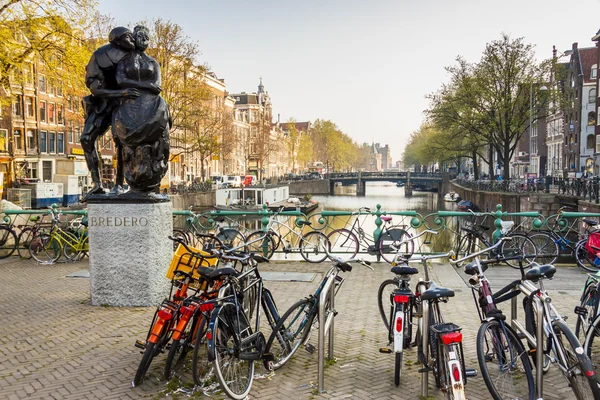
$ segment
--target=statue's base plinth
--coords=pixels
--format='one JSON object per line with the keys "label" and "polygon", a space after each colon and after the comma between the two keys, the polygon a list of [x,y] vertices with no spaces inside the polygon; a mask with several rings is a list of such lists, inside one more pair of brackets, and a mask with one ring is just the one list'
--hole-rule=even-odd
{"label": "statue's base plinth", "polygon": [[172,234],[172,204],[167,202],[135,204],[126,200],[122,203],[89,201],[88,210],[91,298],[93,305],[128,306],[156,306],[167,296],[170,282],[165,277],[173,252],[173,244],[168,238]]}

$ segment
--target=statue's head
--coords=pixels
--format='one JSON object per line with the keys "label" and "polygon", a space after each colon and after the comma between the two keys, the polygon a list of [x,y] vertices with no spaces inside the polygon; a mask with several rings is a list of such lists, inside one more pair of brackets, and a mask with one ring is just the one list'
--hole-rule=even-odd
{"label": "statue's head", "polygon": [[135,49],[132,32],[128,28],[122,27],[117,27],[112,29],[109,35],[109,42],[114,45],[124,50],[129,51]]}
{"label": "statue's head", "polygon": [[137,25],[134,29],[133,38],[134,36],[135,45],[136,49],[141,51],[145,51],[149,45],[150,33],[148,28],[142,25]]}

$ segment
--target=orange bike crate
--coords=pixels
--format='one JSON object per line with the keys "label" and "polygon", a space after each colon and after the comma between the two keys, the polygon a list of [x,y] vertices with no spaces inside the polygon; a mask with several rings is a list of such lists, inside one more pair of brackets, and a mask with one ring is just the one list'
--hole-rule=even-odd
{"label": "orange bike crate", "polygon": [[[179,270],[188,273],[193,270],[192,277],[198,281],[201,278],[197,271],[197,268],[202,267],[214,267],[218,259],[214,257],[209,258],[199,257],[191,253],[180,243],[174,254],[167,273],[166,277],[171,280],[175,278],[175,271]],[[190,287],[198,287],[201,289],[206,289],[207,283],[205,280],[201,280],[198,284],[191,284]],[[210,257],[210,254],[192,247],[188,246],[193,251],[203,256]]]}

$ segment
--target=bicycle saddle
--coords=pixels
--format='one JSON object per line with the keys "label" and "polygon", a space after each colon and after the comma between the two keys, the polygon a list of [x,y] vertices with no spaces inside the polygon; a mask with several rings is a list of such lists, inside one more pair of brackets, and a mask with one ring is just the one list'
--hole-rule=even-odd
{"label": "bicycle saddle", "polygon": [[[474,275],[478,274],[478,270],[477,266],[475,262],[472,262],[467,264],[464,268],[464,272],[468,275]],[[489,268],[486,264],[482,264],[482,271],[486,272],[485,271]]]}
{"label": "bicycle saddle", "polygon": [[455,293],[452,289],[441,287],[432,282],[429,287],[425,292],[421,293],[421,299],[426,301],[428,300],[432,300],[445,297],[454,297]]}
{"label": "bicycle saddle", "polygon": [[211,268],[203,267],[199,267],[197,270],[200,276],[212,280],[216,280],[224,276],[237,275],[239,274],[234,268],[230,267],[224,267],[215,269]]}
{"label": "bicycle saddle", "polygon": [[392,217],[388,216],[383,216],[382,215],[381,220],[386,222],[388,221],[391,221],[392,219]]}
{"label": "bicycle saddle", "polygon": [[550,279],[555,275],[556,269],[553,265],[543,265],[541,266],[534,263],[532,268],[527,271],[525,275],[525,279],[535,282],[545,278]]}
{"label": "bicycle saddle", "polygon": [[391,268],[391,272],[397,275],[411,275],[416,274],[419,272],[417,268],[406,266],[397,266]]}
{"label": "bicycle saddle", "polygon": [[585,218],[584,217],[583,222],[592,227],[597,225],[598,223],[597,221]]}

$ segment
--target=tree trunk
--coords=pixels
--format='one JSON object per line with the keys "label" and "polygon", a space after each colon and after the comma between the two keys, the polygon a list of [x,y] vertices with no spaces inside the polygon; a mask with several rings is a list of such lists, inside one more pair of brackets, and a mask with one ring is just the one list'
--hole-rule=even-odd
{"label": "tree trunk", "polygon": [[489,145],[488,162],[488,167],[489,165],[488,172],[491,179],[495,174],[494,163],[494,147],[491,145]]}
{"label": "tree trunk", "polygon": [[477,155],[476,151],[472,151],[471,157],[473,164],[473,170],[474,178],[475,180],[479,180],[479,168],[477,162]]}
{"label": "tree trunk", "polygon": [[510,143],[506,142],[505,142],[503,150],[503,155],[502,155],[504,167],[503,174],[503,179],[506,181],[510,180],[510,170],[508,167],[508,165],[510,161]]}

